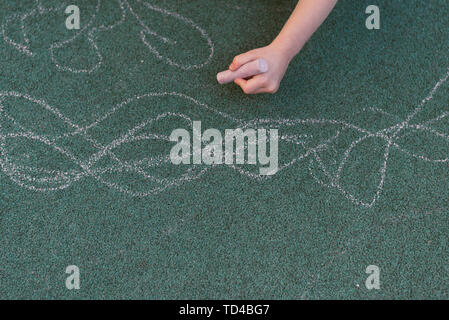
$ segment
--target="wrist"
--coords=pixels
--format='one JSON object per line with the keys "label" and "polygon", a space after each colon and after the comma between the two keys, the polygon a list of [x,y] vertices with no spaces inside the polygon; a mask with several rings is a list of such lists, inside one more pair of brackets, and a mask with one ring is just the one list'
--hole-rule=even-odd
{"label": "wrist", "polygon": [[278,36],[278,37],[274,39],[270,46],[274,47],[276,50],[280,52],[290,61],[299,53],[303,46],[303,44],[296,41]]}

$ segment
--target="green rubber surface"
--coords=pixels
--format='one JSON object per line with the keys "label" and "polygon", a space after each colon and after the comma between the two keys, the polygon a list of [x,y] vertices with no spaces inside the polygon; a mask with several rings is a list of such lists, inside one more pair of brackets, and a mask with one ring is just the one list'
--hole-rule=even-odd
{"label": "green rubber surface", "polygon": [[[246,96],[234,85],[219,86],[214,75],[227,67],[235,54],[268,44],[275,37],[295,6],[295,1],[174,1],[122,1],[72,0],[81,9],[81,30],[66,30],[64,7],[47,0],[31,1],[0,1],[0,203],[0,299],[370,299],[449,298],[448,246],[449,180],[449,79],[449,3],[445,0],[376,1],[381,13],[381,30],[367,30],[365,9],[371,1],[341,1],[328,19],[291,64],[277,94]],[[268,179],[253,178],[258,168],[233,168],[229,166],[175,166],[164,160],[172,144],[159,138],[178,128],[188,128],[189,119],[202,121],[203,128],[230,129],[253,123],[279,129],[279,164],[290,164]],[[80,290],[65,289],[66,267],[73,264],[80,268]],[[368,290],[365,286],[368,265],[380,267],[381,290]]]}

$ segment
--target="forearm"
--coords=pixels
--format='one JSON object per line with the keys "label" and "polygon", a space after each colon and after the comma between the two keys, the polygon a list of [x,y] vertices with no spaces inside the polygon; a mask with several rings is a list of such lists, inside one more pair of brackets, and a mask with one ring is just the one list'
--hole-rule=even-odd
{"label": "forearm", "polygon": [[328,16],[336,4],[338,0],[300,0],[295,9],[279,34],[273,42],[277,46],[291,59],[298,53],[313,34]]}

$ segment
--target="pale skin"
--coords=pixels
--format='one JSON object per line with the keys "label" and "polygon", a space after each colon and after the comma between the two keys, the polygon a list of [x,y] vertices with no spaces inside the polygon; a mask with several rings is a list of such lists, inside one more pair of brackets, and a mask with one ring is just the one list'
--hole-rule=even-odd
{"label": "pale skin", "polygon": [[279,34],[272,43],[267,46],[249,51],[235,57],[232,63],[229,67],[230,71],[235,71],[244,64],[263,57],[268,63],[269,67],[269,71],[263,74],[257,75],[249,79],[236,79],[234,82],[241,87],[246,94],[270,93],[276,93],[284,76],[290,62],[300,51],[308,40],[324,21],[330,13],[336,4],[338,0],[300,0],[290,17]]}

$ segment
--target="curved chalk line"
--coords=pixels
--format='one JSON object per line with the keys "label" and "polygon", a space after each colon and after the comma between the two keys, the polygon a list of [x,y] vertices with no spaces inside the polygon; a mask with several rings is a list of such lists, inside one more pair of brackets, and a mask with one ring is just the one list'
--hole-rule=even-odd
{"label": "curved chalk line", "polygon": [[[410,123],[416,115],[422,111],[427,102],[431,101],[438,90],[449,78],[449,67],[446,73],[437,83],[432,89],[428,96],[422,100],[419,106],[403,121],[395,125],[375,133],[367,132],[364,136],[357,140],[352,142],[348,149],[344,152],[344,157],[339,166],[335,175],[330,174],[320,157],[315,155],[314,159],[319,165],[321,169],[330,182],[326,183],[320,179],[312,172],[311,167],[312,163],[310,162],[309,171],[313,178],[320,184],[329,188],[334,188],[340,191],[343,195],[354,203],[361,206],[369,208],[373,206],[381,196],[386,178],[387,166],[391,149],[393,147],[407,155],[422,161],[434,163],[449,163],[449,158],[437,159],[431,159],[425,156],[413,153],[399,146],[397,142],[400,138],[408,134],[407,132],[401,136],[400,133],[408,129],[425,131],[445,140],[449,143],[449,136],[427,126],[449,116],[449,112],[443,112],[437,117],[416,125],[411,125]],[[345,190],[339,182],[341,173],[345,165],[352,150],[360,143],[369,138],[374,137],[384,139],[386,144],[383,157],[383,162],[380,171],[380,180],[374,196],[370,202],[363,201]],[[385,116],[389,113],[383,113]]]}
{"label": "curved chalk line", "polygon": [[[179,185],[186,181],[199,178],[208,168],[204,168],[194,175],[191,174],[195,168],[188,168],[184,174],[177,178],[167,179],[159,179],[144,172],[142,168],[156,166],[170,161],[169,157],[146,158],[139,161],[129,162],[119,160],[112,151],[123,144],[139,140],[169,140],[167,136],[150,134],[146,135],[136,135],[137,132],[148,124],[169,117],[178,117],[192,121],[184,116],[168,112],[151,119],[146,120],[106,146],[102,145],[88,135],[86,131],[61,114],[57,109],[50,106],[44,101],[33,98],[28,95],[15,92],[0,92],[0,103],[6,97],[22,98],[39,105],[52,113],[73,129],[74,136],[78,134],[87,141],[92,143],[99,151],[90,157],[87,161],[83,161],[69,151],[57,145],[56,141],[62,137],[58,136],[53,138],[43,135],[39,135],[22,126],[13,118],[5,112],[4,107],[0,104],[0,115],[14,121],[15,126],[22,131],[13,133],[3,134],[0,126],[0,166],[5,174],[9,176],[14,182],[21,186],[34,191],[53,191],[65,189],[82,178],[90,176],[110,187],[133,196],[146,196],[160,192],[170,187]],[[81,169],[69,171],[47,170],[38,168],[19,166],[10,161],[6,148],[6,139],[24,138],[42,143],[52,148],[69,159]],[[112,182],[107,181],[101,176],[107,173],[124,171],[138,174],[144,179],[153,181],[162,185],[143,193],[131,191],[124,187]],[[94,165],[108,154],[115,161],[115,165],[102,168],[93,168]],[[35,187],[35,184],[50,183],[57,185],[49,187]],[[167,95],[155,93],[134,98],[136,99],[152,96],[160,96]],[[36,178],[35,174],[46,174],[45,178]],[[96,126],[99,122],[89,126]],[[127,103],[135,100],[129,99]]]}
{"label": "curved chalk line", "polygon": [[[322,126],[330,126],[336,129],[333,136],[315,146],[308,146],[311,135],[281,135],[280,139],[286,143],[302,146],[304,151],[293,159],[279,166],[279,172],[300,161],[309,160],[309,173],[319,184],[337,190],[348,199],[357,205],[369,208],[375,204],[383,192],[389,160],[392,148],[419,160],[437,164],[449,164],[449,158],[435,159],[411,152],[400,146],[398,140],[414,131],[422,131],[449,142],[449,135],[440,132],[431,127],[432,124],[449,117],[449,112],[443,112],[436,117],[419,124],[410,124],[411,120],[424,109],[425,104],[432,100],[439,87],[449,79],[449,68],[446,74],[433,88],[430,93],[412,113],[402,122],[395,116],[377,108],[365,108],[361,112],[380,113],[391,118],[397,123],[389,127],[374,132],[343,120],[323,119],[260,119],[245,121],[214,109],[189,96],[175,92],[155,92],[129,98],[113,107],[102,116],[86,126],[80,126],[65,116],[56,108],[51,106],[44,101],[19,92],[0,92],[0,119],[4,118],[13,124],[18,131],[4,133],[0,123],[0,164],[2,171],[20,186],[36,191],[52,191],[64,189],[83,178],[92,177],[109,187],[132,196],[148,196],[199,178],[214,166],[202,167],[192,166],[177,178],[158,178],[145,172],[144,168],[154,168],[171,162],[168,156],[149,157],[138,161],[122,161],[115,155],[114,150],[120,146],[134,141],[147,140],[169,141],[168,136],[157,134],[138,134],[147,125],[172,118],[178,118],[191,125],[193,120],[187,115],[180,113],[165,112],[142,122],[107,145],[103,145],[89,135],[88,131],[96,126],[132,102],[149,97],[173,96],[189,101],[204,110],[236,123],[240,128],[269,127],[284,128],[307,125]],[[373,198],[369,201],[362,200],[344,188],[340,182],[343,171],[352,153],[358,145],[370,139],[380,139],[385,144],[379,173],[379,178]],[[67,158],[79,168],[75,170],[59,171],[19,165],[10,160],[6,147],[7,140],[23,138],[45,144]],[[60,135],[38,135],[16,121],[4,108],[2,103],[9,97],[25,99],[47,110],[66,124],[70,131]],[[335,173],[331,173],[320,156],[320,152],[329,149],[332,143],[338,140],[342,133],[349,130],[362,134],[346,149]],[[125,186],[106,180],[103,175],[117,172],[129,172],[139,175],[142,179],[154,182],[160,185],[145,192],[134,192]],[[87,159],[83,160],[57,144],[60,139],[73,137],[78,135],[92,144],[97,151]],[[262,176],[235,165],[231,165],[234,170],[250,178],[259,180],[268,179],[271,176]],[[97,168],[96,164],[106,156],[113,160],[113,165]],[[323,181],[315,174],[313,169],[316,164],[328,182]]]}
{"label": "curved chalk line", "polygon": [[[97,70],[103,64],[103,56],[99,48],[95,39],[96,34],[100,32],[110,31],[125,22],[127,17],[127,10],[131,13],[141,26],[142,28],[139,34],[141,41],[157,59],[164,61],[168,65],[185,70],[199,69],[210,63],[214,54],[214,45],[207,32],[193,21],[175,12],[160,8],[145,1],[139,0],[135,0],[148,9],[159,14],[171,17],[183,23],[197,31],[206,42],[209,48],[209,55],[203,63],[195,64],[184,64],[176,62],[168,57],[164,57],[147,39],[147,34],[166,44],[176,45],[176,41],[166,38],[151,30],[130,4],[128,0],[115,0],[121,11],[121,19],[110,25],[93,26],[100,11],[103,0],[98,0],[93,14],[89,17],[88,22],[85,26],[68,39],[63,41],[52,43],[48,49],[52,61],[58,70],[76,74],[83,73],[89,74]],[[41,5],[39,0],[36,0],[36,8],[24,14],[13,14],[7,17],[1,26],[1,30],[4,41],[20,52],[30,57],[36,56],[30,47],[30,43],[25,26],[27,21],[30,17],[47,15],[51,13],[64,12],[65,4],[54,7],[46,8]],[[63,48],[70,44],[85,34],[90,47],[96,55],[97,61],[91,68],[84,68],[79,69],[60,63],[55,56],[55,50]],[[19,43],[13,40],[8,33],[7,28],[13,21],[20,21],[20,30],[22,34],[24,43]]]}

